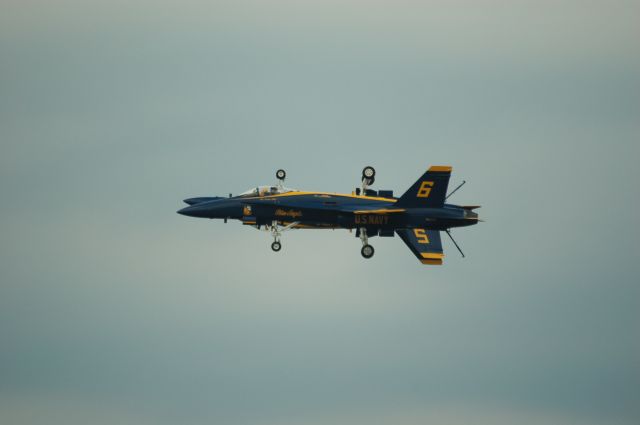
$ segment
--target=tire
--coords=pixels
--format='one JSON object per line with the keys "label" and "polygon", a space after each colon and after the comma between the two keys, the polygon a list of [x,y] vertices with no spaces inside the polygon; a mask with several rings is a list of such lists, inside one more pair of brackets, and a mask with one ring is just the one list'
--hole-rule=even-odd
{"label": "tire", "polygon": [[362,176],[364,180],[365,178],[371,180],[374,178],[376,173],[374,168],[370,166],[366,166],[362,171]]}
{"label": "tire", "polygon": [[375,251],[373,247],[373,246],[366,244],[368,245],[364,245],[361,250],[361,254],[364,258],[368,259],[374,256]]}
{"label": "tire", "polygon": [[281,243],[279,242],[273,242],[271,245],[271,249],[275,252],[277,252],[281,250]]}
{"label": "tire", "polygon": [[280,169],[276,171],[276,176],[278,180],[283,180],[286,178],[286,174],[285,170],[281,169]]}

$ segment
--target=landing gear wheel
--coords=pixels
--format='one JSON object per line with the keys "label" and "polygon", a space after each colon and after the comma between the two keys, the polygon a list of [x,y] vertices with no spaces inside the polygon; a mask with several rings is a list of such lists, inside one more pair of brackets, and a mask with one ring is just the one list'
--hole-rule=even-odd
{"label": "landing gear wheel", "polygon": [[361,254],[364,258],[368,259],[372,257],[373,256],[375,251],[374,250],[373,246],[367,244],[363,246],[361,250]]}
{"label": "landing gear wheel", "polygon": [[271,244],[271,249],[276,252],[280,251],[281,249],[281,243],[276,241]]}
{"label": "landing gear wheel", "polygon": [[362,172],[362,176],[364,180],[365,178],[371,180],[374,178],[376,173],[374,168],[370,166],[366,166],[363,170]]}
{"label": "landing gear wheel", "polygon": [[282,180],[284,180],[286,178],[286,174],[285,170],[281,169],[279,169],[278,171],[277,169],[276,175],[277,179]]}

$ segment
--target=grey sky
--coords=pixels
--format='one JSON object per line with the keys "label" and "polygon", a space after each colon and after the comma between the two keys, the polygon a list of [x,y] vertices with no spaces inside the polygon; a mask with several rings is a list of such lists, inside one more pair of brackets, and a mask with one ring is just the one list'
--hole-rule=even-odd
{"label": "grey sky", "polygon": [[[140,2],[4,1],[0,18],[0,391],[0,424],[334,424],[494,423],[635,424],[640,420],[639,263],[639,209],[640,99],[639,2],[567,1],[456,2],[308,1]],[[378,188],[403,192],[431,163],[454,166],[453,182],[469,181],[451,200],[463,204],[481,204],[486,223],[454,232],[469,258],[461,259],[445,239],[445,266],[427,268],[419,264],[399,239],[373,239],[377,256],[366,262],[359,255],[359,241],[345,231],[289,232],[278,255],[270,252],[268,235],[240,225],[191,219],[174,214],[185,197],[225,194],[272,182],[276,168],[286,168],[289,187],[348,192],[356,186],[363,165],[376,166]]]}

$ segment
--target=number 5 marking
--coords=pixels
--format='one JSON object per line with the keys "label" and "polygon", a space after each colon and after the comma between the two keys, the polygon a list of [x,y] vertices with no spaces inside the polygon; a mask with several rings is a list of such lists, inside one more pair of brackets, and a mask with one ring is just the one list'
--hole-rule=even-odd
{"label": "number 5 marking", "polygon": [[414,234],[416,238],[418,243],[423,244],[429,244],[429,240],[427,235],[424,229],[414,229]]}
{"label": "number 5 marking", "polygon": [[416,196],[419,197],[425,198],[429,197],[432,186],[433,188],[434,182],[432,181],[423,181],[418,191]]}

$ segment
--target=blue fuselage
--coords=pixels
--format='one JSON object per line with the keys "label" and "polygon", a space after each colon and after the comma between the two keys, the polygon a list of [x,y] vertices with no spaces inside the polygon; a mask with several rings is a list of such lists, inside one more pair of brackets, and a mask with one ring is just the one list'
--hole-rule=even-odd
{"label": "blue fuselage", "polygon": [[410,228],[421,228],[439,230],[472,225],[478,223],[478,215],[469,208],[445,203],[442,208],[396,208],[397,198],[390,198],[329,193],[294,191],[270,196],[240,196],[225,198],[216,197],[208,198],[192,198],[184,201],[190,205],[177,212],[187,216],[215,219],[237,219],[246,224],[260,226],[276,222],[280,224],[297,223],[296,227],[323,228],[361,228],[387,230]]}

